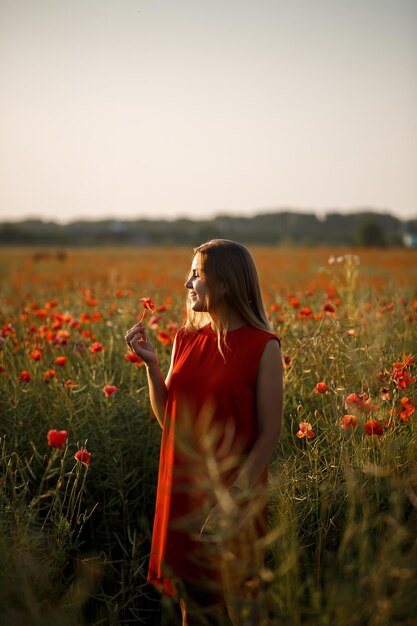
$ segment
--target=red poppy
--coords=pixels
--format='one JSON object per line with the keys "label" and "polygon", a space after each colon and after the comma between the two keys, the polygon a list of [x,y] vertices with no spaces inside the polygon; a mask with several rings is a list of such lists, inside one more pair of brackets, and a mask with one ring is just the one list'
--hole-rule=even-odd
{"label": "red poppy", "polygon": [[377,406],[371,404],[371,402],[366,393],[364,393],[359,396],[354,393],[348,395],[345,401],[345,409],[352,407],[356,407],[359,411],[363,413],[368,413],[377,410]]}
{"label": "red poppy", "polygon": [[364,430],[365,434],[372,436],[374,435],[378,436],[382,436],[383,434],[383,429],[380,423],[375,420],[368,420],[364,425]]}
{"label": "red poppy", "polygon": [[118,389],[116,386],[112,385],[106,385],[103,387],[103,391],[106,397],[110,397],[117,393]]}
{"label": "red poppy", "polygon": [[55,360],[55,364],[61,367],[63,367],[66,363],[67,361],[67,357],[65,356],[57,356]]}
{"label": "red poppy", "polygon": [[90,306],[97,306],[98,302],[98,300],[90,295],[86,295],[85,299],[85,303]]}
{"label": "red poppy", "polygon": [[47,434],[47,438],[48,444],[51,448],[56,448],[63,449],[68,438],[68,432],[65,430],[58,431],[56,430],[49,430]]}
{"label": "red poppy", "polygon": [[95,336],[93,332],[91,330],[87,329],[83,329],[81,332],[81,336],[84,338],[88,338],[92,340],[93,341],[95,340]]}
{"label": "red poppy", "polygon": [[299,423],[299,430],[296,434],[297,438],[302,438],[304,437],[311,438],[315,437],[315,434],[312,429],[312,425],[310,423],[306,422],[303,422]]}
{"label": "red poppy", "polygon": [[411,355],[404,355],[403,360],[400,362],[394,362],[393,364],[394,368],[398,369],[402,369],[402,368],[411,366],[414,362],[414,357]]}
{"label": "red poppy", "polygon": [[64,386],[67,388],[74,388],[78,386],[78,385],[73,382],[72,379],[67,379],[69,380],[65,381]]}
{"label": "red poppy", "polygon": [[145,365],[142,359],[138,356],[136,354],[130,353],[126,353],[125,355],[124,353],[124,358],[130,362],[133,363],[137,364],[139,366]]}
{"label": "red poppy", "polygon": [[313,314],[310,308],[308,307],[304,307],[300,309],[297,315],[297,318],[300,319],[311,319],[313,315]]}
{"label": "red poppy", "polygon": [[406,424],[409,420],[410,416],[414,413],[415,409],[415,408],[414,404],[410,401],[408,397],[404,397],[400,399],[401,406],[400,413],[399,413],[401,420]]}
{"label": "red poppy", "polygon": [[289,367],[292,361],[290,355],[286,354],[285,353],[283,357],[284,365],[285,367]]}
{"label": "red poppy", "polygon": [[327,303],[323,306],[323,310],[330,313],[334,313],[335,311],[335,310],[334,306],[329,303]]}
{"label": "red poppy", "polygon": [[300,304],[298,300],[295,296],[289,295],[288,298],[290,303],[293,308],[297,308],[301,305]]}
{"label": "red poppy", "polygon": [[68,340],[70,339],[70,333],[66,330],[61,329],[56,333],[55,342],[56,345],[65,346],[68,344]]}
{"label": "red poppy", "polygon": [[317,383],[314,389],[314,392],[318,394],[327,394],[329,391],[327,384],[324,382],[320,382],[318,383]]}
{"label": "red poppy", "polygon": [[404,389],[409,385],[416,382],[416,377],[412,377],[409,370],[410,366],[414,363],[414,359],[412,355],[404,355],[402,362],[393,362],[393,371],[391,375],[393,380],[399,388]]}
{"label": "red poppy", "polygon": [[357,426],[358,422],[357,417],[354,415],[348,415],[350,414],[343,416],[340,420],[340,426],[343,430],[347,430]]}
{"label": "red poppy", "polygon": [[56,378],[56,371],[53,369],[48,369],[44,372],[43,377],[43,379],[45,383],[49,383],[49,381],[55,378]]}
{"label": "red poppy", "polygon": [[155,307],[150,297],[143,297],[145,298],[140,298],[140,302],[141,302],[145,310],[148,310],[153,311]]}
{"label": "red poppy", "polygon": [[11,323],[7,323],[9,324],[4,325],[2,331],[2,336],[4,337],[8,335],[8,334],[12,334],[13,335],[17,333]]}
{"label": "red poppy", "polygon": [[87,466],[90,464],[92,454],[85,449],[79,449],[74,456],[75,459],[83,464]]}
{"label": "red poppy", "polygon": [[92,343],[90,347],[89,346],[89,351],[93,353],[98,352],[105,350],[105,348],[100,342],[96,341],[97,342]]}
{"label": "red poppy", "polygon": [[19,377],[19,381],[24,382],[29,382],[31,378],[30,374],[28,371],[24,370],[20,373]]}
{"label": "red poppy", "polygon": [[42,352],[39,350],[33,350],[30,355],[29,358],[36,361],[40,361],[42,358]]}
{"label": "red poppy", "polygon": [[165,346],[170,344],[171,342],[171,338],[169,334],[163,331],[159,331],[157,335],[157,340]]}

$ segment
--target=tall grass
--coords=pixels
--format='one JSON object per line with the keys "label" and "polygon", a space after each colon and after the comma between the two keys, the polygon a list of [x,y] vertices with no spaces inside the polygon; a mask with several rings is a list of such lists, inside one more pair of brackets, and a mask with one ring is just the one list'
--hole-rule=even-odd
{"label": "tall grass", "polygon": [[[172,336],[182,316],[182,266],[177,279],[178,293],[168,292],[159,279],[168,261],[154,259],[152,273],[142,263],[139,282],[120,287],[114,269],[100,276],[98,264],[69,283],[56,266],[32,267],[22,253],[8,270],[10,280],[3,282],[0,391],[1,476],[0,481],[0,624],[80,626],[175,623],[176,618],[164,599],[166,617],[161,617],[161,599],[146,582],[161,431],[150,415],[144,368],[125,360],[124,332],[136,321],[138,297],[149,295],[165,309],[158,313],[161,319],[151,328],[165,372],[169,364],[170,346],[157,337],[160,329]],[[270,533],[264,543],[267,559],[254,578],[254,587],[238,608],[243,626],[255,612],[259,624],[380,626],[413,625],[416,613],[417,448],[415,412],[401,420],[401,399],[408,396],[410,408],[415,402],[415,381],[402,388],[393,375],[393,363],[416,353],[417,294],[412,283],[375,286],[369,278],[379,268],[359,266],[351,256],[329,265],[322,259],[323,272],[309,278],[304,290],[287,284],[265,294],[273,326],[282,339],[286,362],[283,434],[270,465]],[[225,555],[238,552],[230,525],[218,529],[216,540]],[[47,431],[66,429],[69,435],[63,450],[48,447]],[[345,403],[349,395],[367,393],[370,410]],[[87,466],[74,459],[75,452],[84,447],[93,454]],[[356,414],[357,426],[343,431],[340,420],[346,414]],[[383,435],[367,434],[365,424],[371,419],[380,423]],[[314,437],[297,437],[300,422],[310,423]],[[116,385],[118,392],[107,398],[103,392],[104,385]],[[60,344],[55,335],[62,329],[70,336]],[[259,271],[271,274],[269,256]],[[54,362],[58,355],[69,357],[61,368]],[[315,393],[317,382],[326,382],[326,392]],[[29,358],[34,349],[41,349],[41,361]],[[89,351],[96,340],[106,349],[96,352]],[[28,382],[18,380],[23,369],[31,375]],[[28,281],[23,270],[29,269],[38,279]],[[405,265],[397,268],[400,276],[412,270]],[[411,382],[416,367],[412,364],[407,367]],[[47,369],[55,370],[54,377],[44,378]],[[70,378],[76,387],[63,385]]]}

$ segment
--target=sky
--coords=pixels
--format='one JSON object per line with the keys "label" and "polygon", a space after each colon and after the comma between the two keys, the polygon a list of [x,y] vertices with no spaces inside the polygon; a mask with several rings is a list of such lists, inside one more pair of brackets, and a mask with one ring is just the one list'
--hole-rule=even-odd
{"label": "sky", "polygon": [[321,214],[372,208],[405,219],[417,217],[417,1],[411,0],[0,0],[0,222],[33,217],[65,223],[74,219],[210,217],[220,214],[248,215],[285,208]]}

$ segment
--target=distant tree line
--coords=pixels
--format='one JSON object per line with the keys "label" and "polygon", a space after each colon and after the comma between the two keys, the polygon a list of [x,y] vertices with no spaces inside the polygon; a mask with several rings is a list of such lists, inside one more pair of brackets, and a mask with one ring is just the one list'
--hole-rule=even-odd
{"label": "distant tree line", "polygon": [[250,245],[287,246],[314,246],[325,245],[372,246],[376,247],[404,245],[404,237],[410,234],[417,234],[417,219],[403,221],[389,214],[366,211],[347,214],[331,213],[320,219],[313,213],[303,213],[287,211],[258,214],[252,217],[219,216],[213,219],[195,220],[190,219],[162,220],[141,219],[129,221],[125,220],[75,221],[65,225],[34,219],[17,222],[0,222],[0,245],[6,246],[17,245],[37,245],[65,247],[74,246],[189,246],[214,238],[234,239]]}

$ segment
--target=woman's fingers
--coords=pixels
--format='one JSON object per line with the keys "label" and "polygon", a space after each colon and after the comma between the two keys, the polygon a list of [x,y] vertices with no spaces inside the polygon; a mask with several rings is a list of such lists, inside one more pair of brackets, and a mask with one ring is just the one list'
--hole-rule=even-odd
{"label": "woman's fingers", "polygon": [[144,325],[140,323],[129,329],[125,335],[125,339],[126,343],[131,343],[132,339],[133,340],[136,335],[140,335],[142,338],[145,337],[145,330],[143,326]]}

